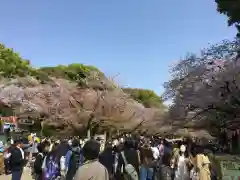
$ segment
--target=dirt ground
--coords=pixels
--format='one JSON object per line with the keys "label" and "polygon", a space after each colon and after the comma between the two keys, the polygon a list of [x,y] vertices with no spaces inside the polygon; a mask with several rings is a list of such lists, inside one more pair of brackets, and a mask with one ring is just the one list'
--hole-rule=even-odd
{"label": "dirt ground", "polygon": [[[33,180],[31,176],[30,169],[29,168],[25,168],[24,171],[24,172],[21,179],[24,180]],[[8,176],[4,175],[1,175],[0,178],[0,180],[11,180],[11,175],[6,175]]]}

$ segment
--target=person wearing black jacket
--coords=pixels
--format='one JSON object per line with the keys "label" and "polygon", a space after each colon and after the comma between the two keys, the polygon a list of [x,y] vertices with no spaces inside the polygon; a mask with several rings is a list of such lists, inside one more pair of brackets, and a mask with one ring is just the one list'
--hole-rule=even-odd
{"label": "person wearing black jacket", "polygon": [[113,169],[114,165],[113,167],[114,163],[114,157],[112,145],[111,143],[107,143],[105,149],[99,156],[99,161],[102,165],[106,166],[105,167],[108,171],[108,172],[110,179],[113,179],[114,171],[113,172],[114,168]]}
{"label": "person wearing black jacket", "polygon": [[[135,147],[134,141],[131,139],[127,139],[124,144],[124,148],[123,152],[128,164],[130,164],[134,167],[138,174],[139,174],[139,165],[140,167],[139,156],[137,150]],[[119,156],[117,168],[116,179],[122,179],[122,175],[121,170],[122,166],[125,167],[125,164],[122,156],[120,152]],[[123,170],[125,169],[124,167]],[[124,171],[123,173],[125,173]]]}
{"label": "person wearing black jacket", "polygon": [[42,164],[44,160],[45,155],[47,154],[46,149],[46,148],[50,147],[50,143],[47,141],[45,141],[41,143],[37,146],[38,152],[38,153],[36,157],[36,159],[34,163],[34,170],[35,176],[35,180],[41,180],[43,179],[42,174]]}
{"label": "person wearing black jacket", "polygon": [[20,139],[18,139],[14,141],[14,144],[10,151],[8,153],[9,160],[9,164],[12,174],[12,180],[21,180],[22,172],[23,174],[24,162],[24,153],[21,147],[22,141],[21,143]]}

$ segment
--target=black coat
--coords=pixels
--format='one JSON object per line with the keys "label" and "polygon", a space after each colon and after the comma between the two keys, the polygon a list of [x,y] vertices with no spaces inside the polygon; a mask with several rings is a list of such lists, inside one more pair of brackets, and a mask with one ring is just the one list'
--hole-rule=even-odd
{"label": "black coat", "polygon": [[42,180],[42,164],[44,160],[44,158],[43,154],[41,154],[39,153],[36,157],[36,159],[34,163],[34,171],[36,176],[36,180]]}
{"label": "black coat", "polygon": [[[139,159],[138,154],[136,149],[132,148],[128,149],[126,149],[123,151],[126,159],[127,160],[127,164],[131,164],[136,170],[138,173],[139,175],[139,168],[140,164],[139,163]],[[120,170],[121,172],[121,168],[122,166],[125,167],[125,165],[121,152],[119,155],[117,170],[119,174]]]}
{"label": "black coat", "polygon": [[9,159],[9,166],[12,172],[13,171],[18,171],[23,169],[24,165],[24,158],[22,157],[22,153],[20,149],[17,147],[12,147],[9,151],[10,154],[11,152],[11,155]]}
{"label": "black coat", "polygon": [[111,148],[107,148],[109,149],[106,149],[101,153],[99,157],[99,161],[101,164],[105,166],[108,171],[109,174],[113,174],[114,157],[114,156],[113,152]]}

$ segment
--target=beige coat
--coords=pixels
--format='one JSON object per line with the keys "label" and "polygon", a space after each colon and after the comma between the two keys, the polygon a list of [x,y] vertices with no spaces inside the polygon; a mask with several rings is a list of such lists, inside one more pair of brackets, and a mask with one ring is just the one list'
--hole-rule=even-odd
{"label": "beige coat", "polygon": [[208,156],[206,156],[202,154],[198,154],[197,157],[197,167],[199,170],[199,180],[211,180],[211,174],[209,168],[210,162]]}
{"label": "beige coat", "polygon": [[95,160],[96,161],[91,161],[87,162],[78,169],[75,175],[74,180],[109,180],[109,176],[107,170],[99,161]]}
{"label": "beige coat", "polygon": [[3,153],[0,153],[0,175],[4,174],[5,171],[4,166],[5,168],[4,163],[4,157]]}

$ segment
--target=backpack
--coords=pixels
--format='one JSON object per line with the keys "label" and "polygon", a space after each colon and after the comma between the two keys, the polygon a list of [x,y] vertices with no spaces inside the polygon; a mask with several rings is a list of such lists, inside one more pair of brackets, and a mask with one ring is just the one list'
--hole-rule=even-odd
{"label": "backpack", "polygon": [[75,163],[76,170],[80,165],[80,153],[74,152],[73,151],[71,156],[70,161],[74,161]]}
{"label": "backpack", "polygon": [[45,171],[44,176],[44,180],[53,180],[57,179],[60,175],[60,166],[58,162],[57,163],[57,158],[55,158],[52,156],[51,155],[46,163]]}
{"label": "backpack", "polygon": [[66,155],[66,159],[65,164],[66,170],[67,172],[70,164],[70,161],[74,160],[76,162],[76,166],[75,166],[76,168],[80,167],[83,163],[84,162],[84,158],[81,151],[80,152],[80,153],[75,152],[71,150],[69,150]]}
{"label": "backpack", "polygon": [[138,180],[139,178],[138,179],[138,174],[136,170],[133,166],[132,164],[128,164],[128,163],[125,156],[124,152],[121,152],[121,154],[123,158],[125,166],[125,168],[124,168],[127,178],[127,179],[132,180]]}

